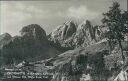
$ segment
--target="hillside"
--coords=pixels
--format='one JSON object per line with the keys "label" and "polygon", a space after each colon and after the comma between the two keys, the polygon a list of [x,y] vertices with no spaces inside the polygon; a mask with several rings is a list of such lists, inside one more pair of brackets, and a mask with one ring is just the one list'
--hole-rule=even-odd
{"label": "hillside", "polygon": [[[53,73],[54,78],[50,81],[82,81],[86,79],[88,79],[87,76],[90,77],[91,80],[97,80],[97,79],[101,81],[113,81],[114,79],[118,74],[121,71],[122,67],[122,59],[119,51],[118,51],[118,47],[116,46],[117,48],[114,48],[112,54],[109,54],[109,47],[106,41],[103,41],[98,43],[87,47],[81,47],[74,50],[70,50],[63,53],[53,58],[40,61],[36,64],[35,64],[37,67],[36,71],[39,72],[46,72]],[[128,52],[125,52],[125,55],[128,55]],[[125,57],[128,58],[128,56]],[[49,65],[46,65],[47,64]]]}
{"label": "hillside", "polygon": [[6,34],[1,36],[1,42],[0,42],[2,46],[1,51],[1,53],[4,59],[5,64],[9,64],[18,63],[24,60],[35,61],[42,59],[44,59],[48,58],[53,57],[60,53],[60,52],[53,47],[51,47],[48,40],[47,39],[46,33],[39,25],[35,24],[30,24],[32,25],[28,25],[22,28],[20,32],[21,34],[21,36],[17,36],[11,37],[10,35]]}

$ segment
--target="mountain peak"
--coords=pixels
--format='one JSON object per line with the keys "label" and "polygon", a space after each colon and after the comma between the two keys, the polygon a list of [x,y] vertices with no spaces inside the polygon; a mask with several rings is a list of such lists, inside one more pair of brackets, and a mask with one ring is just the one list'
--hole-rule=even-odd
{"label": "mountain peak", "polygon": [[0,36],[0,48],[4,46],[3,45],[7,44],[11,39],[12,38],[10,34],[6,33],[5,33],[1,35]]}
{"label": "mountain peak", "polygon": [[42,29],[40,25],[36,24],[32,24],[25,26],[21,29],[20,34],[21,32],[21,36],[25,36],[30,37],[39,38],[43,39],[41,38],[46,38],[46,33],[44,29],[43,28]]}
{"label": "mountain peak", "polygon": [[10,39],[12,37],[9,33],[5,33],[1,35],[0,36],[0,41],[3,39]]}
{"label": "mountain peak", "polygon": [[72,49],[73,48],[80,47],[78,46],[83,46],[85,47],[92,44],[96,42],[95,36],[95,32],[93,26],[89,20],[87,20],[83,22],[79,25],[75,24],[74,21],[68,21],[64,23],[64,24],[60,26],[54,31],[49,35],[49,40],[55,43],[59,43],[56,45],[59,45],[63,47],[67,47]]}
{"label": "mountain peak", "polygon": [[70,21],[67,21],[63,24],[72,24],[76,23],[72,20],[68,20]]}

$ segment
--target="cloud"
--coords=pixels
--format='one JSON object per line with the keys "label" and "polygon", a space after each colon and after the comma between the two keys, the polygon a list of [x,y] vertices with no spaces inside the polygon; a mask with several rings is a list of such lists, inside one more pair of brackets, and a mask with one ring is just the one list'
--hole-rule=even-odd
{"label": "cloud", "polygon": [[68,12],[66,13],[68,17],[72,17],[78,19],[92,19],[96,18],[99,14],[98,12],[94,12],[88,9],[86,6],[82,5],[78,7],[68,7],[70,8],[66,11]]}
{"label": "cloud", "polygon": [[35,5],[35,3],[31,4],[29,2],[29,4],[25,2],[2,2],[1,5],[1,20],[3,21],[0,21],[1,25],[1,32],[3,33],[7,32],[12,34],[13,35],[19,34],[19,30],[25,25],[33,23],[42,24],[40,25],[46,26],[43,28],[47,31],[51,31],[49,30],[48,30],[47,26],[52,25],[56,25],[62,22],[63,21],[64,21],[71,18],[82,19],[92,19],[96,17],[97,15],[97,13],[90,10],[85,6],[84,5],[78,6],[73,6],[73,4],[71,8],[70,6],[63,8],[62,6],[58,5],[55,6],[51,5]]}
{"label": "cloud", "polygon": [[22,8],[18,8],[23,6],[20,5],[18,6],[6,3],[2,3],[1,6],[1,23],[0,21],[1,25],[1,33],[9,32],[7,33],[17,32],[17,29],[19,28],[15,28],[16,24],[19,24],[23,21],[32,17],[33,16],[29,13],[23,12],[24,11],[20,9]]}
{"label": "cloud", "polygon": [[25,21],[29,20],[27,21],[30,22],[30,23],[35,21],[37,20],[41,21],[41,19],[45,19],[44,20],[48,18],[50,15],[51,17],[51,12],[49,10],[42,8],[43,9],[39,8],[38,7],[38,6],[31,5],[27,5],[22,3],[14,2],[15,3],[11,2],[13,3],[9,2],[9,3],[2,2],[1,5],[1,11],[0,16],[1,16],[0,20],[1,18],[0,24],[1,22],[1,33],[3,33],[7,32],[13,34],[13,35],[18,34],[19,30],[21,29],[23,25],[26,25],[24,24],[28,22]]}
{"label": "cloud", "polygon": [[[62,1],[1,1],[0,4],[1,4],[0,6],[1,10],[0,15],[1,16],[0,19],[1,20],[0,23],[1,28],[0,30],[2,33],[7,32],[13,35],[15,35],[19,34],[19,31],[23,26],[34,23],[41,25],[44,29],[45,30],[49,33],[57,26],[70,19],[74,20],[78,21],[77,20],[81,22],[82,21],[87,19],[90,20],[100,21],[98,18],[100,17],[98,16],[102,14],[100,13],[106,12],[106,11],[111,4],[112,1],[104,0],[73,0],[67,1],[69,0],[64,1],[64,0]],[[126,10],[126,0],[118,0],[121,4],[121,8],[123,9],[125,8]]]}
{"label": "cloud", "polygon": [[[1,15],[3,19],[2,20],[5,18],[9,20],[8,21],[14,22],[12,21],[14,20],[21,21],[27,18],[30,18],[31,16],[31,14],[29,13],[27,13],[23,11],[25,8],[23,10],[23,5],[21,6],[22,5],[17,6],[19,5],[16,6],[15,4],[15,6],[7,4],[2,4],[1,7]],[[21,7],[22,7],[22,8],[21,9]]]}

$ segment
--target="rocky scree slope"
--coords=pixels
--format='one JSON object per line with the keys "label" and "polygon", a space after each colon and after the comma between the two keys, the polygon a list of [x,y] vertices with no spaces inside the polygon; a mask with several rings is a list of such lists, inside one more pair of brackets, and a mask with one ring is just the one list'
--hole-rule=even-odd
{"label": "rocky scree slope", "polygon": [[[86,81],[86,79],[89,79],[88,81],[113,81],[115,77],[116,76],[117,76],[120,71],[122,67],[122,65],[121,60],[122,62],[121,54],[120,54],[118,46],[114,46],[116,47],[112,50],[112,54],[109,54],[109,46],[107,42],[105,41],[101,41],[97,43],[86,47],[75,48],[77,49],[67,51],[59,55],[46,61],[48,62],[46,63],[53,64],[51,67],[53,68],[51,69],[47,69],[47,71],[52,73],[54,74],[54,78],[50,81]],[[124,53],[126,55],[128,55],[128,52],[125,52],[128,50],[124,50]],[[128,59],[128,56],[126,56],[127,57]],[[87,77],[90,77],[90,79],[89,78]]]}
{"label": "rocky scree slope", "polygon": [[[105,74],[102,74],[106,72],[104,71],[107,71],[107,69],[105,69],[105,67],[104,56],[108,55],[108,46],[106,42],[102,42],[104,43],[96,44],[95,44],[91,46],[89,46],[85,48],[81,47],[82,48],[78,48],[74,50],[67,51],[61,54],[54,58],[52,58],[46,62],[51,63],[53,64],[53,68],[48,70],[48,72],[54,73],[54,78],[50,81],[80,81],[80,77],[81,79],[83,74],[87,74],[89,73],[92,78],[96,78],[94,77],[95,75],[97,79],[99,77],[103,79],[109,77],[105,75],[107,75],[107,73]],[[100,72],[104,72],[102,73]]]}

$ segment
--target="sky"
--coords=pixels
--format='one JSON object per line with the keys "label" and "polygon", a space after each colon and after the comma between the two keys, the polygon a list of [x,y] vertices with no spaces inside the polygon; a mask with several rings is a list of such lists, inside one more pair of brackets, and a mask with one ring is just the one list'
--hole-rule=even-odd
{"label": "sky", "polygon": [[23,27],[30,24],[39,24],[46,32],[48,34],[53,31],[56,27],[62,24],[67,21],[72,20],[73,20],[79,24],[80,23],[82,23],[82,21],[88,20],[92,21],[92,24],[99,24],[101,19],[102,19],[102,13],[108,11],[109,7],[111,6],[113,1],[118,1],[120,4],[120,8],[124,10],[128,9],[127,8],[127,0],[41,0],[37,1],[0,1],[0,32],[1,34],[6,33],[8,33],[12,35],[13,36],[21,34],[19,32],[22,28]]}

